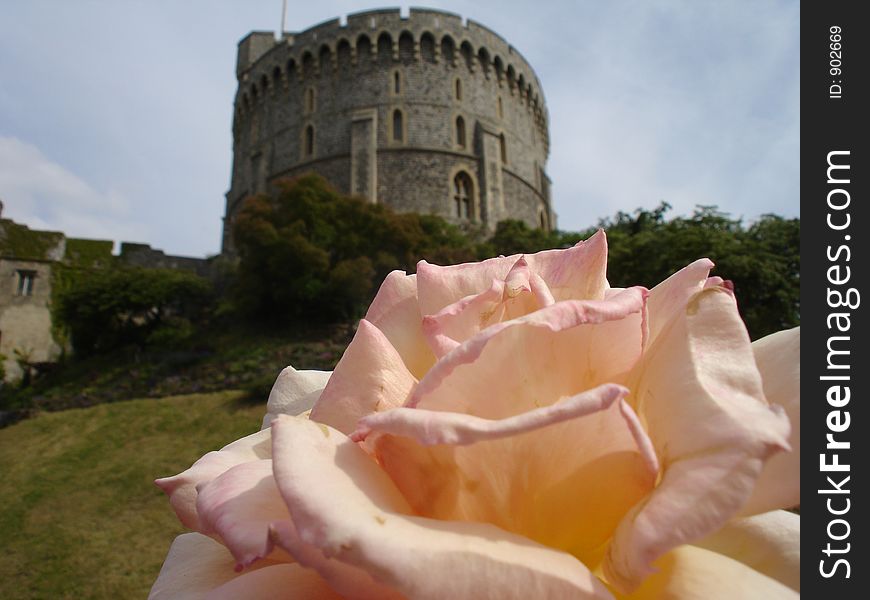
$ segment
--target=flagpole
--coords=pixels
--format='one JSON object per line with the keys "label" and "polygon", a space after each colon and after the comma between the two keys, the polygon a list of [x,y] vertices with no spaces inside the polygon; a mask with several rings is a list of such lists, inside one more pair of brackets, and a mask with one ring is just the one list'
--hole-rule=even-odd
{"label": "flagpole", "polygon": [[287,0],[282,0],[282,7],[281,24],[278,36],[279,40],[283,40],[284,36],[286,18]]}

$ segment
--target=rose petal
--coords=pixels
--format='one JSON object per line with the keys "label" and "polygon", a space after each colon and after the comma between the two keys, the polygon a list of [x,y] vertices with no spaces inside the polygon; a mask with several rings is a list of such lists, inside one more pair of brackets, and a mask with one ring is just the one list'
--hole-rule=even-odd
{"label": "rose petal", "polygon": [[766,405],[748,336],[731,293],[720,287],[710,287],[694,295],[681,315],[675,317],[646,352],[646,356],[631,384],[634,404],[665,467],[660,484],[647,500],[629,513],[620,525],[609,550],[604,568],[609,581],[623,590],[630,590],[652,571],[650,563],[675,546],[703,537],[721,527],[749,498],[765,458],[787,447],[788,421],[783,413]]}
{"label": "rose petal", "polygon": [[492,324],[521,317],[543,307],[550,306],[555,302],[548,288],[541,277],[534,273],[534,287],[530,281],[532,275],[524,257],[520,257],[503,280],[494,279],[489,288],[476,295],[463,298],[447,306],[436,314],[424,317],[423,322],[424,333],[436,357],[440,358],[462,343]]}
{"label": "rose petal", "polygon": [[270,555],[272,548],[268,533],[269,524],[274,521],[289,518],[289,513],[273,479],[271,460],[259,460],[234,466],[198,490],[197,508],[203,533],[217,533],[236,559],[238,568],[249,566],[255,561]]}
{"label": "rose petal", "polygon": [[275,475],[301,539],[320,548],[324,555],[363,569],[380,582],[415,600],[451,598],[610,598],[609,593],[581,563],[569,555],[542,546],[489,525],[474,523],[451,523],[407,516],[410,508],[385,474],[365,452],[338,431],[309,421],[282,417],[273,424],[275,440]]}
{"label": "rose petal", "polygon": [[204,596],[204,600],[236,600],[243,598],[247,600],[342,600],[342,596],[335,592],[315,571],[304,568],[297,564],[276,564],[254,571],[250,571],[214,589]]}
{"label": "rose petal", "polygon": [[361,569],[324,556],[318,548],[302,541],[291,520],[273,523],[269,533],[275,544],[285,549],[301,565],[315,570],[329,583],[330,587],[343,596],[357,600],[398,600],[403,597],[395,591],[374,581],[370,574]]}
{"label": "rose petal", "polygon": [[741,511],[744,516],[782,508],[788,508],[800,505],[800,327],[776,333],[751,344],[762,379],[765,396],[770,403],[784,407],[791,424],[791,432],[789,438],[790,452],[775,455],[764,466],[751,498]]}
{"label": "rose petal", "polygon": [[694,545],[728,556],[786,585],[796,591],[800,592],[800,516],[786,511],[777,510],[752,517],[731,520],[720,530],[694,543]]}
{"label": "rose petal", "polygon": [[665,327],[683,310],[692,296],[703,289],[708,278],[709,273],[714,265],[709,259],[703,258],[696,261],[678,271],[651,289],[647,303],[649,330],[647,346],[651,345]]}
{"label": "rose petal", "polygon": [[[501,420],[488,420],[457,413],[401,408],[363,418],[353,440],[375,431],[371,441],[379,461],[419,515],[442,520],[488,522],[551,547],[569,551],[586,564],[594,564],[600,559],[599,548],[611,537],[622,516],[653,487],[659,470],[652,446],[631,408],[620,399],[628,390],[613,384],[606,384],[558,403]],[[460,444],[465,446],[424,447],[435,444]]]}
{"label": "rose petal", "polygon": [[[239,576],[234,570],[235,560],[224,546],[204,535],[196,533],[186,533],[175,538],[159,574],[148,596],[148,600],[199,600],[210,590]],[[263,565],[272,564],[264,560]]]}
{"label": "rose petal", "polygon": [[[614,384],[604,384],[593,389],[559,401],[554,404],[500,420],[485,419],[466,414],[399,407],[383,413],[373,414],[359,420],[356,431],[350,436],[353,441],[362,441],[373,431],[412,438],[426,446],[442,444],[459,445],[469,445],[477,442],[504,438],[532,431],[568,420],[579,418],[608,409],[614,402],[619,401],[628,393],[627,388]],[[620,411],[652,475],[656,475],[658,471],[657,460],[650,441],[630,406],[621,401]]]}
{"label": "rose petal", "polygon": [[618,598],[628,600],[679,600],[692,599],[715,600],[759,599],[769,600],[794,599],[800,597],[797,593],[773,579],[753,570],[741,563],[719,554],[691,546],[682,546],[667,554],[656,562],[657,572],[645,580],[638,591]]}
{"label": "rose petal", "polygon": [[[607,284],[605,276],[607,251],[606,236],[600,229],[595,235],[566,250],[549,250],[524,256],[531,273],[537,273],[547,284],[554,300],[602,300]],[[521,255],[515,255],[485,260],[481,262],[439,267],[422,260],[417,266],[417,283],[421,315],[433,315],[445,307],[465,297],[476,295],[490,286],[493,280],[504,280]]]}
{"label": "rose petal", "polygon": [[198,530],[200,526],[196,508],[197,487],[205,484],[236,465],[254,460],[271,457],[271,430],[263,430],[231,443],[220,450],[209,452],[180,474],[155,480],[155,484],[170,496],[170,502],[180,521],[188,528]]}
{"label": "rose petal", "polygon": [[416,381],[384,334],[376,327],[364,319],[360,323],[356,334],[337,365],[334,373],[311,412],[310,418],[321,423],[325,423],[345,433],[352,432],[358,420],[366,415],[401,405],[407,398]]}
{"label": "rose petal", "polygon": [[422,317],[417,298],[417,275],[407,275],[402,271],[393,271],[386,278],[364,318],[381,330],[402,358],[409,371],[417,378],[422,377],[436,360],[425,340],[421,326]]}
{"label": "rose petal", "polygon": [[410,407],[465,413],[491,419],[499,419],[551,404],[562,397],[573,395],[622,376],[631,368],[640,356],[643,332],[642,326],[645,289],[631,288],[606,301],[562,301],[520,318],[491,326],[464,343],[439,361],[417,386],[406,404]]}
{"label": "rose petal", "polygon": [[461,343],[485,327],[502,321],[504,309],[502,302],[504,294],[504,281],[494,279],[491,286],[479,294],[463,298],[441,310],[437,314],[423,317],[423,330],[427,341],[435,356],[439,359],[451,351]]}
{"label": "rose petal", "polygon": [[261,428],[266,429],[277,414],[298,415],[312,408],[326,385],[331,373],[330,371],[305,370],[299,371],[288,365],[279,375],[271,390],[267,404],[267,411]]}

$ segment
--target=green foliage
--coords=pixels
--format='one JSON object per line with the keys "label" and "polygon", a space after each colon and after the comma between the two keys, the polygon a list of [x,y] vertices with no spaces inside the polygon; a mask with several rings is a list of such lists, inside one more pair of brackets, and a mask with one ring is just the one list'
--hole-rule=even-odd
{"label": "green foliage", "polygon": [[609,245],[608,278],[613,286],[642,285],[653,286],[692,261],[703,257],[710,258],[716,265],[713,273],[733,283],[741,312],[753,339],[799,324],[800,261],[799,250],[800,219],[786,219],[773,215],[765,215],[748,227],[712,206],[699,206],[691,217],[666,220],[665,215],[671,206],[663,203],[653,211],[639,209],[631,215],[621,212],[599,225],[607,231]]}
{"label": "green foliage", "polygon": [[64,264],[84,267],[103,266],[109,265],[113,260],[112,252],[113,248],[113,242],[109,240],[97,240],[73,238],[67,238],[64,259]]}
{"label": "green foliage", "polygon": [[264,195],[248,198],[234,223],[234,239],[239,255],[238,273],[233,295],[235,306],[241,314],[272,322],[283,323],[304,319],[327,321],[359,316],[375,291],[377,285],[393,269],[411,270],[421,257],[436,261],[473,258],[472,244],[457,228],[437,217],[394,213],[386,207],[339,194],[317,175],[307,175],[279,185],[279,192],[273,197]]}
{"label": "green foliage", "polygon": [[[236,219],[234,234],[240,258],[233,305],[238,312],[278,323],[311,318],[327,322],[359,316],[379,283],[392,268],[412,271],[420,258],[442,265],[496,256],[535,252],[552,248],[567,248],[592,234],[596,228],[581,232],[543,231],[516,220],[501,221],[492,236],[482,241],[437,217],[392,213],[388,208],[338,194],[319,177],[310,175],[285,183],[275,197],[259,196],[248,200]],[[607,231],[610,251],[608,276],[613,286],[642,285],[650,288],[693,261],[706,256],[718,264],[714,273],[733,282],[747,327],[754,338],[799,324],[799,220],[766,215],[748,227],[712,206],[699,206],[692,216],[665,219],[670,206],[664,203],[653,210],[637,209],[633,214],[622,212],[598,224]]]}
{"label": "green foliage", "polygon": [[57,248],[63,238],[63,234],[59,232],[34,231],[25,226],[6,219],[0,219],[0,256],[14,257],[21,259],[48,260],[52,258],[50,254],[53,249]]}
{"label": "green foliage", "polygon": [[506,256],[523,253],[532,253],[548,249],[565,248],[572,246],[585,237],[573,232],[547,231],[538,228],[532,229],[525,222],[517,220],[505,220],[498,223],[495,232],[491,238],[478,246],[478,258],[483,259],[493,256],[502,255]]}
{"label": "green foliage", "polygon": [[206,280],[187,272],[163,269],[125,268],[101,268],[103,269],[69,271],[62,287],[55,296],[54,311],[55,319],[70,333],[74,350],[80,356],[110,350],[128,344],[143,346],[150,342],[177,343],[192,332],[191,323],[203,318],[211,300],[211,286]]}

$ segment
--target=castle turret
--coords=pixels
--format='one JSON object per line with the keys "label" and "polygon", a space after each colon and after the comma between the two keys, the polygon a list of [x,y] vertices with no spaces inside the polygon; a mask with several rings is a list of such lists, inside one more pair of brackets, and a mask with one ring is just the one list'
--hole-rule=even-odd
{"label": "castle turret", "polygon": [[277,40],[272,32],[252,32],[239,43],[233,136],[234,154],[231,183],[227,198],[223,245],[224,251],[232,251],[231,224],[245,197],[267,190],[277,180],[312,171],[324,176],[341,192],[357,195],[402,211],[436,214],[456,223],[479,224],[491,229],[503,218],[517,218],[534,227],[550,228],[554,222],[545,167],[549,149],[547,112],[539,80],[526,60],[499,35],[479,24],[447,12],[413,9],[406,18],[396,9],[363,12],[350,15],[343,26],[337,18]]}

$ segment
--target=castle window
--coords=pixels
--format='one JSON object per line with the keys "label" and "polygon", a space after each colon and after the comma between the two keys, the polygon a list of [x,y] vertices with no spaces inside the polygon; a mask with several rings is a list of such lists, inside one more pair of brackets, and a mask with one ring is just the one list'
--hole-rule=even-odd
{"label": "castle window", "polygon": [[503,102],[501,96],[497,97],[497,114],[499,119],[502,119],[504,115],[503,112]]}
{"label": "castle window", "polygon": [[453,40],[450,36],[446,35],[442,38],[441,45],[441,54],[443,58],[444,58],[448,65],[452,65],[455,58],[455,44]]}
{"label": "castle window", "polygon": [[426,62],[431,63],[435,63],[435,40],[431,33],[427,32],[421,36],[420,47],[421,58]]}
{"label": "castle window", "polygon": [[313,88],[309,87],[306,91],[305,100],[305,109],[307,113],[314,112],[315,108],[315,94]]}
{"label": "castle window", "polygon": [[462,100],[462,83],[458,76],[455,80],[454,91],[454,95],[456,100]]}
{"label": "castle window", "polygon": [[398,70],[393,72],[393,94],[397,95],[401,94],[401,88],[402,90],[401,81],[401,75]]}
{"label": "castle window", "polygon": [[402,112],[398,109],[393,111],[392,122],[392,135],[393,141],[400,142],[402,141],[404,136],[403,125],[403,116]]}
{"label": "castle window", "polygon": [[308,125],[305,129],[304,138],[304,153],[306,157],[311,157],[314,153],[314,129],[312,125]]}
{"label": "castle window", "polygon": [[507,156],[506,139],[503,133],[499,135],[500,150],[500,154],[502,163],[505,164],[507,163]]}
{"label": "castle window", "polygon": [[400,36],[398,48],[399,52],[399,58],[402,63],[407,65],[414,63],[414,39],[411,33],[407,31],[403,31]]}
{"label": "castle window", "polygon": [[466,135],[465,122],[462,116],[457,116],[455,123],[455,132],[456,142],[459,147],[464,148],[466,147]]}
{"label": "castle window", "polygon": [[392,63],[393,57],[393,42],[391,37],[387,32],[383,32],[378,36],[377,43],[377,54],[378,62],[385,65]]}
{"label": "castle window", "polygon": [[455,208],[455,216],[461,219],[472,219],[472,213],[473,184],[469,175],[462,170],[454,178],[453,182],[454,192],[453,197]]}
{"label": "castle window", "polygon": [[22,296],[31,296],[33,292],[35,276],[36,276],[36,272],[31,270],[17,270],[18,278],[17,295]]}

